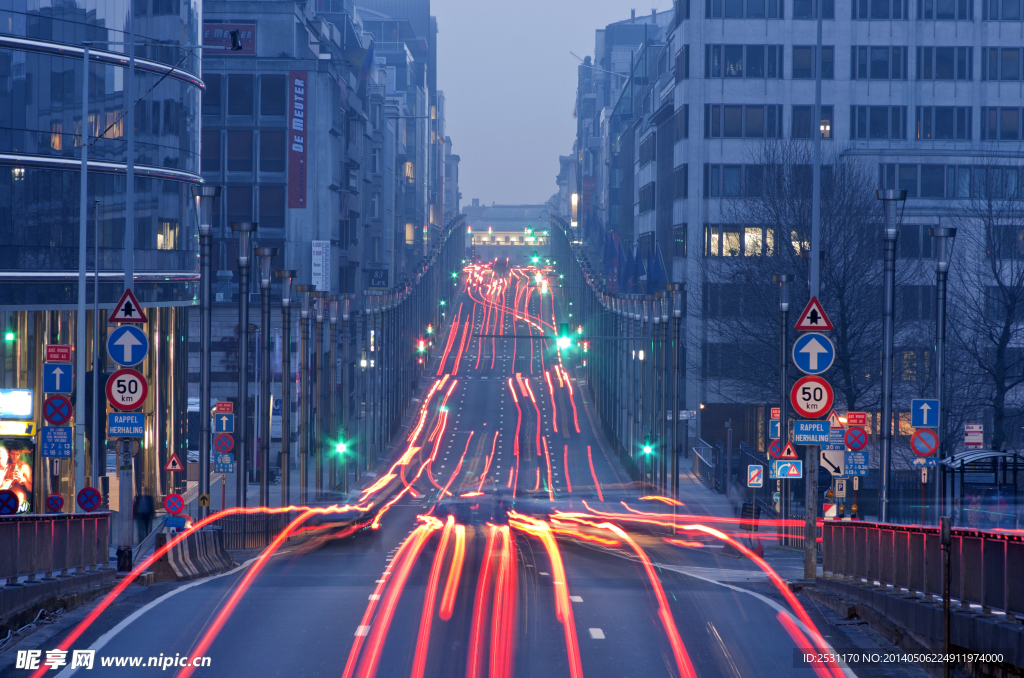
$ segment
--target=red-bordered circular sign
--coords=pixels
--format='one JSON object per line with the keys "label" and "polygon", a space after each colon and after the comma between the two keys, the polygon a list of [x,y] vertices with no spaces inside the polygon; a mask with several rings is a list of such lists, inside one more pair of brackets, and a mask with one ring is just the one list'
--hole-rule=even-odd
{"label": "red-bordered circular sign", "polygon": [[809,418],[814,418],[826,415],[832,408],[834,397],[833,391],[829,383],[823,378],[816,376],[806,376],[796,382],[791,392],[791,402],[797,413]]}
{"label": "red-bordered circular sign", "polygon": [[863,427],[855,426],[851,426],[846,432],[844,436],[845,445],[852,451],[859,451],[864,449],[867,445],[867,434]]}
{"label": "red-bordered circular sign", "polygon": [[935,454],[938,448],[939,441],[937,433],[933,430],[929,429],[919,429],[913,435],[911,439],[911,448],[916,455],[922,457],[929,457]]}
{"label": "red-bordered circular sign", "polygon": [[60,426],[67,423],[72,418],[73,408],[70,399],[63,395],[55,394],[47,397],[43,405],[43,418],[50,424],[56,426]]}
{"label": "red-bordered circular sign", "polygon": [[183,497],[178,494],[168,494],[164,500],[164,507],[167,512],[173,515],[177,515],[184,511],[185,506]]}
{"label": "red-bordered circular sign", "polygon": [[107,400],[115,407],[120,410],[130,411],[138,409],[144,404],[148,394],[148,384],[144,376],[136,370],[128,368],[116,370],[108,379],[106,389]]}

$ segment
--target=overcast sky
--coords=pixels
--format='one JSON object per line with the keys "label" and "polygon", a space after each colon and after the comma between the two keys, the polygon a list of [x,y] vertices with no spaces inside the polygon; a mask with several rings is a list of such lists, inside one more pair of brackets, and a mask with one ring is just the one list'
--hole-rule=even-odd
{"label": "overcast sky", "polygon": [[438,88],[444,91],[447,103],[446,130],[453,143],[453,152],[460,156],[460,187],[463,205],[478,197],[483,204],[535,204],[545,202],[556,190],[555,178],[559,170],[558,156],[570,154],[575,135],[574,109],[578,62],[570,53],[593,56],[596,29],[629,17],[631,7],[640,15],[650,14],[652,7],[662,11],[672,8],[672,0],[647,0],[642,5],[630,0],[431,0],[431,12],[438,20]]}

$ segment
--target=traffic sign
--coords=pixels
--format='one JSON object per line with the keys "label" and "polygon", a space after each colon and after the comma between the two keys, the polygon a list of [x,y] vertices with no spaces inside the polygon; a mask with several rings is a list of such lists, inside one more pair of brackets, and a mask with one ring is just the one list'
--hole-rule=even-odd
{"label": "traffic sign", "polygon": [[798,369],[806,374],[815,375],[825,373],[832,365],[835,358],[835,347],[828,337],[819,333],[813,332],[798,336],[792,347],[792,359]]}
{"label": "traffic sign", "polygon": [[830,430],[843,430],[845,427],[837,412],[833,409],[829,414],[827,419],[830,425]]}
{"label": "traffic sign", "polygon": [[107,400],[116,408],[129,411],[139,409],[144,403],[148,394],[148,384],[144,376],[136,370],[129,368],[122,368],[113,373],[108,379],[106,387]]}
{"label": "traffic sign", "polygon": [[140,364],[146,357],[149,350],[149,342],[146,333],[138,327],[127,325],[123,325],[110,332],[107,341],[107,351],[114,363],[123,366],[130,366]]}
{"label": "traffic sign", "polygon": [[964,431],[964,441],[966,449],[979,449],[983,447],[984,441],[983,424],[965,424]]}
{"label": "traffic sign", "polygon": [[797,321],[795,328],[798,331],[832,331],[834,328],[817,297],[811,297],[807,305]]}
{"label": "traffic sign", "polygon": [[72,458],[74,449],[73,430],[71,427],[52,427],[44,426],[41,430],[41,456],[45,458]]}
{"label": "traffic sign", "polygon": [[164,467],[164,471],[173,472],[177,472],[184,471],[185,469],[177,455],[172,452]]}
{"label": "traffic sign", "polygon": [[85,487],[77,493],[77,502],[80,508],[87,512],[91,512],[99,508],[101,504],[101,497],[100,493],[96,488],[90,487]]}
{"label": "traffic sign", "polygon": [[233,413],[233,402],[229,401],[218,401],[214,407],[213,412],[218,414],[222,413],[226,413],[230,414]]}
{"label": "traffic sign", "polygon": [[43,393],[56,393],[69,394],[73,392],[74,372],[73,368],[70,364],[62,363],[44,363],[43,370]]}
{"label": "traffic sign", "polygon": [[782,450],[778,457],[780,459],[797,459],[798,457],[793,443],[788,442]]}
{"label": "traffic sign", "polygon": [[830,450],[821,450],[820,457],[820,463],[821,467],[827,470],[834,476],[840,476],[845,475],[844,471],[845,457],[845,452],[834,451]]}
{"label": "traffic sign", "polygon": [[781,419],[781,407],[772,407],[770,410],[770,419],[774,419],[779,420]]}
{"label": "traffic sign", "polygon": [[933,428],[938,426],[939,404],[937,399],[913,399],[911,410],[911,426],[915,428]]}
{"label": "traffic sign", "polygon": [[747,486],[753,488],[759,488],[763,486],[763,465],[748,465]]}
{"label": "traffic sign", "polygon": [[847,451],[844,456],[844,463],[843,465],[844,475],[851,476],[862,476],[867,475],[868,467],[868,461],[866,453],[862,451]]}
{"label": "traffic sign", "polygon": [[43,404],[43,418],[50,424],[54,426],[61,426],[71,420],[73,412],[71,401],[66,396],[55,394],[47,397]]}
{"label": "traffic sign", "polygon": [[773,493],[773,502],[776,503],[776,504],[780,502],[781,494],[780,492],[777,492]]}
{"label": "traffic sign", "polygon": [[198,505],[201,507],[209,507],[210,503],[210,498],[209,494],[201,494],[198,498]]}
{"label": "traffic sign", "polygon": [[108,323],[135,323],[139,324],[148,322],[146,315],[131,289],[126,289],[122,295],[108,319]]}
{"label": "traffic sign", "polygon": [[231,452],[234,446],[233,436],[228,433],[220,433],[215,436],[214,441],[214,449],[219,453],[223,454]]}
{"label": "traffic sign", "polygon": [[135,437],[140,438],[145,436],[145,414],[140,412],[109,412],[108,417],[107,438],[128,438]]}
{"label": "traffic sign", "polygon": [[54,513],[58,512],[62,509],[64,502],[62,495],[58,494],[50,494],[46,499],[46,506],[49,511]]}
{"label": "traffic sign", "polygon": [[776,479],[798,479],[803,478],[802,461],[798,460],[775,460],[771,462],[771,478]]}
{"label": "traffic sign", "polygon": [[807,417],[815,417],[823,415],[831,409],[834,398],[833,390],[826,380],[817,376],[806,376],[796,381],[791,392],[791,402],[797,413]]}
{"label": "traffic sign", "polygon": [[181,495],[172,493],[166,496],[163,503],[165,510],[172,515],[177,515],[184,511],[185,505],[183,497]]}
{"label": "traffic sign", "polygon": [[830,426],[828,421],[806,420],[798,420],[794,422],[794,441],[796,444],[815,445],[827,445],[830,441]]}
{"label": "traffic sign", "polygon": [[214,418],[214,433],[234,433],[234,414],[216,414]]}
{"label": "traffic sign", "polygon": [[863,412],[848,412],[846,424],[849,426],[858,426],[862,427],[867,426],[867,413]]}
{"label": "traffic sign", "polygon": [[852,426],[846,432],[844,436],[844,443],[850,450],[857,451],[863,450],[867,445],[867,435],[865,430],[859,426]]}
{"label": "traffic sign", "polygon": [[214,473],[234,473],[234,458],[232,454],[218,454],[215,456],[214,467]]}
{"label": "traffic sign", "polygon": [[846,498],[846,478],[836,478],[834,485],[834,498]]}
{"label": "traffic sign", "polygon": [[0,515],[11,515],[17,513],[20,505],[20,497],[13,491],[8,489],[6,490],[0,490]]}
{"label": "traffic sign", "polygon": [[920,457],[928,457],[934,455],[938,448],[939,441],[937,433],[931,429],[924,428],[916,431],[911,438],[911,447],[914,453]]}
{"label": "traffic sign", "polygon": [[770,444],[768,449],[768,453],[769,457],[774,458],[778,458],[781,454],[782,449],[780,440],[773,440]]}
{"label": "traffic sign", "polygon": [[770,419],[769,434],[769,439],[774,440],[778,440],[781,438],[780,431],[780,419]]}
{"label": "traffic sign", "polygon": [[912,460],[912,465],[924,467],[933,466],[938,466],[938,460],[934,457],[918,457]]}
{"label": "traffic sign", "polygon": [[72,346],[68,345],[45,345],[45,362],[55,362],[72,363]]}

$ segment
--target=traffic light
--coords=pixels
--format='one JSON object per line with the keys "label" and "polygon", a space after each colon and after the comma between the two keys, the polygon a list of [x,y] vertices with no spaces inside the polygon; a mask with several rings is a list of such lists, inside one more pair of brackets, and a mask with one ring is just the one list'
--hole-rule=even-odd
{"label": "traffic light", "polygon": [[8,330],[4,336],[4,340],[9,343],[15,341],[16,337],[15,332]]}
{"label": "traffic light", "polygon": [[426,332],[428,335],[433,334],[433,328],[432,324],[427,326]]}
{"label": "traffic light", "polygon": [[347,450],[347,445],[344,441],[340,441],[335,445],[335,450],[339,455],[343,455]]}
{"label": "traffic light", "polygon": [[535,264],[539,262],[539,258],[538,254],[536,250],[534,250],[532,254],[532,263],[536,263]]}
{"label": "traffic light", "polygon": [[650,434],[645,434],[643,452],[646,456],[652,454],[652,448],[651,443]]}
{"label": "traffic light", "polygon": [[426,341],[422,339],[418,341],[417,348],[417,352],[421,353],[425,352],[426,348]]}
{"label": "traffic light", "polygon": [[557,347],[561,350],[565,350],[571,347],[572,343],[572,339],[568,327],[568,323],[560,323],[558,335],[556,342]]}
{"label": "traffic light", "polygon": [[582,335],[583,334],[583,330],[582,325],[578,325],[577,328],[577,333],[578,335]]}
{"label": "traffic light", "polygon": [[589,348],[589,342],[587,341],[583,341],[582,344],[583,350],[584,352],[588,352]]}

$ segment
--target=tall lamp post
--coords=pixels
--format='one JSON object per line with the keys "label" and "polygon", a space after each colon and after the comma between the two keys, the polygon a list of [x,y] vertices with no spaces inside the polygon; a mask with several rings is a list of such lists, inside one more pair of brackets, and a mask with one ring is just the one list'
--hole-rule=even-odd
{"label": "tall lamp post", "polygon": [[295,270],[279,270],[274,273],[280,279],[282,318],[282,364],[281,391],[282,403],[281,426],[281,450],[280,454],[282,506],[290,506],[290,421],[292,397],[291,346],[291,307],[292,283],[296,274]]}
{"label": "tall lamp post", "polygon": [[[342,477],[342,492],[348,494],[348,465],[349,451],[347,447],[348,443],[348,433],[350,409],[349,376],[349,331],[350,309],[352,295],[345,293],[342,297],[342,309],[341,313],[342,323],[341,333],[342,349],[342,387],[341,410],[341,435],[346,446],[341,459]],[[358,464],[355,470],[358,474]]]}
{"label": "tall lamp post", "polygon": [[255,253],[259,260],[259,267],[261,298],[262,367],[260,371],[260,407],[262,411],[259,418],[260,424],[260,506],[269,506],[269,488],[270,426],[272,407],[270,407],[270,383],[271,379],[270,358],[270,311],[271,265],[273,257],[278,255],[278,248],[263,247],[255,249]]}
{"label": "tall lamp post", "polygon": [[[788,395],[788,317],[790,301],[789,296],[790,286],[795,276],[788,274],[780,274],[772,277],[780,285],[780,438],[779,443],[782,450],[786,444],[788,435],[788,409],[787,405]],[[781,481],[787,483],[780,493],[780,507],[783,519],[788,518],[788,481]]]}
{"label": "tall lamp post", "polygon": [[894,300],[896,245],[901,217],[907,194],[906,190],[878,189],[875,197],[883,202],[884,216],[884,276],[882,369],[881,402],[881,433],[879,499],[880,509],[879,517],[881,522],[887,522],[889,515],[888,508],[892,442],[892,409],[894,334]]}
{"label": "tall lamp post", "polygon": [[935,500],[937,515],[937,520],[946,514],[945,507],[945,466],[940,462],[944,452],[946,438],[945,423],[946,423],[944,378],[945,372],[945,333],[947,302],[947,284],[950,261],[950,252],[956,233],[956,228],[929,228],[929,233],[936,241],[936,354],[935,358],[936,372],[936,397],[938,401],[938,423],[939,447],[936,455],[939,461],[936,478]]}
{"label": "tall lamp post", "polygon": [[324,387],[323,352],[323,324],[328,293],[323,291],[312,292],[314,299],[314,317],[316,325],[315,349],[314,353],[315,359],[313,366],[317,373],[314,389],[314,396],[313,400],[316,410],[314,443],[315,447],[314,457],[315,469],[314,473],[315,489],[314,497],[318,500],[322,499],[323,481],[322,454],[324,442],[324,428],[326,420],[323,404]]}
{"label": "tall lamp post", "polygon": [[[337,347],[338,341],[337,328],[339,316],[339,299],[335,296],[328,299],[329,309],[329,338],[330,362],[326,371],[328,376],[326,383],[328,390],[331,439],[328,443],[336,446],[338,442],[337,381]],[[337,457],[332,452],[329,457],[329,474],[327,488],[328,492],[333,492],[336,484]]]}
{"label": "tall lamp post", "polygon": [[312,285],[296,285],[295,290],[299,293],[300,305],[300,338],[299,359],[300,363],[299,426],[299,506],[306,506],[308,502],[308,478],[307,467],[309,436],[309,411],[310,407],[309,390],[309,324],[311,300],[311,294],[316,288]]}
{"label": "tall lamp post", "polygon": [[[673,453],[672,478],[672,497],[678,500],[679,480],[679,459],[678,428],[680,408],[679,397],[679,365],[678,365],[680,337],[680,327],[683,310],[683,301],[684,295],[683,284],[676,282],[673,286],[673,304],[674,332],[672,344],[673,402],[673,428],[672,439],[674,448]],[[688,438],[688,422],[684,433]],[[681,365],[682,369],[685,374],[686,365]],[[686,397],[684,388],[683,398]]]}
{"label": "tall lamp post", "polygon": [[[211,267],[212,231],[215,203],[222,188],[214,186],[193,187],[193,194],[197,202],[197,207],[200,242],[200,271],[201,275],[200,296],[200,402],[199,410],[200,422],[199,457],[199,494],[209,496],[209,465],[211,438],[211,418],[209,410],[211,403],[211,352],[212,348]],[[208,515],[209,507],[200,505],[198,509],[198,518],[202,519]]]}
{"label": "tall lamp post", "polygon": [[248,415],[249,341],[249,301],[248,292],[250,277],[251,259],[250,255],[252,234],[257,230],[257,224],[249,222],[233,222],[231,227],[238,235],[239,303],[239,337],[238,341],[239,369],[238,400],[239,398],[237,459],[236,470],[236,507],[245,507],[247,503],[246,499],[249,444],[247,420]]}

